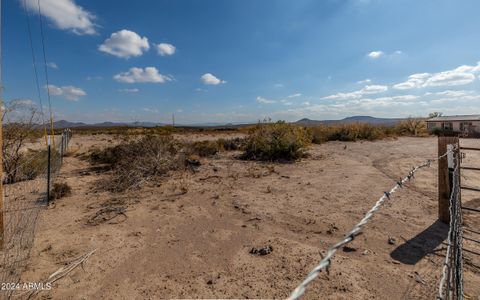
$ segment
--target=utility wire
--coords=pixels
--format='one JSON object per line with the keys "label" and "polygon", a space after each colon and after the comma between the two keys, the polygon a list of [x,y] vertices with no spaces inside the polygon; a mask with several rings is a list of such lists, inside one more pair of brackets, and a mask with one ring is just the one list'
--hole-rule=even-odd
{"label": "utility wire", "polygon": [[36,60],[34,48],[30,21],[30,14],[28,11],[26,4],[26,0],[24,0],[23,3],[23,7],[25,12],[29,42],[31,53],[35,79],[36,87],[40,105],[40,109],[42,120],[42,124],[44,128],[45,139],[47,144],[47,133],[43,108],[43,103],[41,95],[41,91],[40,87]]}
{"label": "utility wire", "polygon": [[41,36],[43,55],[44,65],[45,79],[46,79],[48,103],[49,107],[50,119],[51,134],[53,139],[53,143],[55,143],[54,138],[53,117],[51,102],[50,89],[48,73],[48,69],[46,56],[45,43],[45,38],[43,26],[43,20],[40,2],[40,0],[37,0],[39,19]]}

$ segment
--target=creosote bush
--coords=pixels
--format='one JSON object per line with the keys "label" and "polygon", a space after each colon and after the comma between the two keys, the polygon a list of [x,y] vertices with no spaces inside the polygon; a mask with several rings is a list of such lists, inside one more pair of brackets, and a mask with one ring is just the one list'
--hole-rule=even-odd
{"label": "creosote bush", "polygon": [[306,148],[311,143],[311,136],[309,130],[303,127],[279,121],[275,123],[263,123],[259,124],[252,129],[246,140],[245,149],[243,156],[244,159],[249,159],[266,161],[295,160],[304,156]]}
{"label": "creosote bush", "polygon": [[348,141],[367,140],[372,141],[384,138],[393,134],[393,129],[385,126],[381,126],[362,123],[355,123],[351,124],[331,125],[322,125],[311,128],[312,136],[312,142],[318,144],[324,143],[328,141]]}

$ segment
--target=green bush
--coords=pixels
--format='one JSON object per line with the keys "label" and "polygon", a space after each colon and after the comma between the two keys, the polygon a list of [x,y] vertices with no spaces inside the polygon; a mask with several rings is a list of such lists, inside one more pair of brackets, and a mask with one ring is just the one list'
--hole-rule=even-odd
{"label": "green bush", "polygon": [[246,139],[245,150],[243,156],[244,159],[249,159],[267,161],[290,160],[294,160],[304,156],[306,148],[311,143],[311,136],[309,131],[303,127],[279,121],[278,123],[259,124],[252,129],[249,135]]}

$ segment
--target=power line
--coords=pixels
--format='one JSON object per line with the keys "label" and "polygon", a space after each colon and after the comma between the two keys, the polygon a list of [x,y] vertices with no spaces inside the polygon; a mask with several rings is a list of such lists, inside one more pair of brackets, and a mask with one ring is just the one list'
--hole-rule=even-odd
{"label": "power line", "polygon": [[40,28],[43,54],[45,76],[47,88],[47,94],[49,107],[50,119],[51,133],[54,137],[53,118],[51,103],[50,88],[49,82],[48,71],[46,55],[45,44],[45,39],[43,27],[43,20],[40,2],[40,0],[37,0],[39,17]]}
{"label": "power line", "polygon": [[39,100],[42,120],[42,125],[44,126],[44,130],[45,136],[47,135],[45,122],[45,118],[43,108],[43,101],[42,101],[40,85],[39,80],[36,60],[34,48],[30,21],[30,14],[28,11],[26,4],[26,0],[24,0],[23,3],[23,7],[25,12],[27,27],[29,42],[30,47],[33,66],[34,71],[34,75],[37,92]]}

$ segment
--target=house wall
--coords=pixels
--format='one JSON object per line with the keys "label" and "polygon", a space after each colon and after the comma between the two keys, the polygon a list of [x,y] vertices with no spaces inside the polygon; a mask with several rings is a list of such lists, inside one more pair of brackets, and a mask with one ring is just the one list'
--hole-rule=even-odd
{"label": "house wall", "polygon": [[[427,122],[429,131],[433,131],[435,127],[436,128],[442,128],[442,123],[444,122]],[[460,124],[463,122],[457,121],[452,121],[449,123],[452,123],[453,127],[453,131],[458,132],[460,132]],[[471,122],[474,127],[475,132],[480,133],[480,121],[469,121],[467,122]]]}

